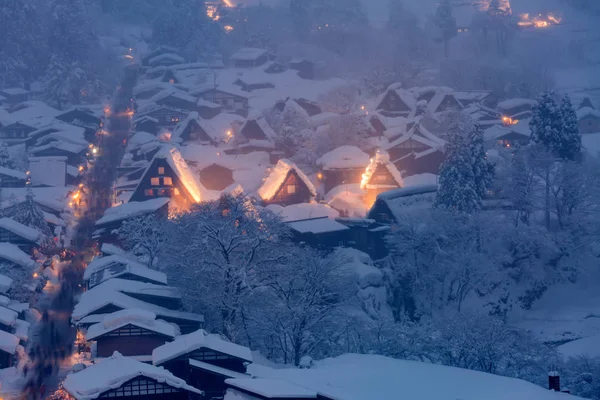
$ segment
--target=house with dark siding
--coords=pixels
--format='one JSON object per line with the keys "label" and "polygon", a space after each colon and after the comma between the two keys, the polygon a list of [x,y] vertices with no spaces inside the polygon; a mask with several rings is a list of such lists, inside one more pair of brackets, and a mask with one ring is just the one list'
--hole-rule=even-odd
{"label": "house with dark siding", "polygon": [[302,203],[307,203],[313,200],[316,196],[316,190],[313,184],[307,176],[293,163],[286,159],[282,159],[272,168],[268,169],[266,178],[257,192],[259,197],[265,205],[272,204],[276,204],[284,206]]}

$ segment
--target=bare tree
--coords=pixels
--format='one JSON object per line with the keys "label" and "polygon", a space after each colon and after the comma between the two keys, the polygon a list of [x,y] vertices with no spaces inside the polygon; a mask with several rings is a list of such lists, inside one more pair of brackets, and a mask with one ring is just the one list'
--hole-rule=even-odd
{"label": "bare tree", "polygon": [[166,222],[153,214],[148,215],[128,220],[124,222],[118,231],[119,238],[121,239],[127,249],[139,255],[146,257],[151,268],[157,268],[158,260],[163,251],[166,240],[163,229]]}

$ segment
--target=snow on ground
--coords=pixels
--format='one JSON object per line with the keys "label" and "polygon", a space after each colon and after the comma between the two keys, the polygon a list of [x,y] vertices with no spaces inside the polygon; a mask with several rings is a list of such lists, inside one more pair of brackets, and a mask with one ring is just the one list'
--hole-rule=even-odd
{"label": "snow on ground", "polygon": [[596,335],[572,341],[558,347],[557,350],[565,357],[587,356],[590,357],[600,357],[600,335]]}
{"label": "snow on ground", "polygon": [[582,135],[582,144],[589,154],[600,157],[600,133],[595,133],[593,134],[586,134]]}
{"label": "snow on ground", "polygon": [[403,178],[404,187],[416,186],[429,185],[433,185],[438,183],[438,175],[433,174],[429,173],[422,173],[424,174],[419,174],[406,177]]}
{"label": "snow on ground", "polygon": [[265,208],[280,216],[284,222],[296,221],[306,219],[327,217],[333,219],[339,217],[339,213],[335,210],[327,205],[315,203],[303,203],[284,207],[277,205],[270,205]]}
{"label": "snow on ground", "polygon": [[393,359],[376,355],[347,354],[343,356],[317,361],[311,369],[275,369],[251,363],[248,370],[252,375],[263,378],[282,379],[338,400],[396,399],[400,398],[426,400],[532,400],[577,399],[566,394],[553,392],[525,381],[480,372],[418,362]]}

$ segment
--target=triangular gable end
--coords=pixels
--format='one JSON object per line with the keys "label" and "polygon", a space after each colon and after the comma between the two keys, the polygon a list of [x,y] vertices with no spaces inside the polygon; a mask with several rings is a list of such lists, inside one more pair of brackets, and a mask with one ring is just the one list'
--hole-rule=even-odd
{"label": "triangular gable end", "polygon": [[260,126],[256,120],[249,120],[244,125],[241,130],[242,136],[248,140],[269,140],[269,139],[264,131]]}

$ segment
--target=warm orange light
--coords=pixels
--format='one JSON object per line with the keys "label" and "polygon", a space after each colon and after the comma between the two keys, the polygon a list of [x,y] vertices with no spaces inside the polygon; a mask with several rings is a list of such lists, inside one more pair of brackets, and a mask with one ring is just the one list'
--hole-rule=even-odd
{"label": "warm orange light", "polygon": [[39,275],[36,271],[33,275],[33,278],[38,278],[39,276]]}
{"label": "warm orange light", "polygon": [[322,180],[323,179],[323,175],[320,171],[318,174],[317,172],[317,178],[318,180]]}
{"label": "warm orange light", "polygon": [[84,184],[82,183],[80,183],[79,186],[79,188],[83,188]]}
{"label": "warm orange light", "polygon": [[233,136],[233,134],[231,130],[228,130],[226,133],[228,137],[229,137]]}
{"label": "warm orange light", "polygon": [[234,30],[234,27],[230,25],[225,25],[224,28],[224,30],[228,33]]}
{"label": "warm orange light", "polygon": [[134,57],[128,54],[124,56],[125,58],[129,59],[133,59]]}
{"label": "warm orange light", "polygon": [[83,172],[84,170],[84,166],[79,166],[78,170],[80,171],[78,172]]}
{"label": "warm orange light", "polygon": [[512,118],[507,116],[503,116],[502,119],[503,124],[506,126],[516,125],[519,121],[520,120],[514,119]]}

